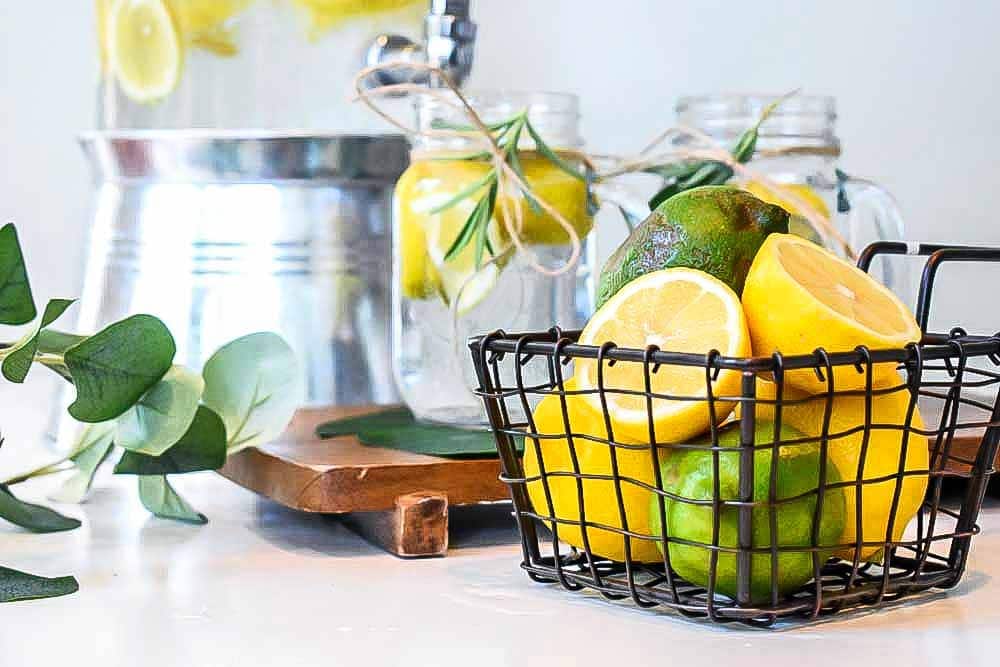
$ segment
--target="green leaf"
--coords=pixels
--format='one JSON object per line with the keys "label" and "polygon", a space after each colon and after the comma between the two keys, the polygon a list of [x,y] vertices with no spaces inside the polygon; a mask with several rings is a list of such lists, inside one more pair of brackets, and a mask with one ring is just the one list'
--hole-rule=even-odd
{"label": "green leaf", "polygon": [[497,193],[497,185],[495,181],[489,191],[486,198],[486,204],[477,227],[477,235],[475,253],[475,266],[477,269],[482,266],[484,252],[489,246],[492,254],[488,236],[488,228],[494,211]]}
{"label": "green leaf", "polygon": [[11,325],[21,325],[32,321],[37,314],[32,295],[22,252],[14,224],[6,224],[0,230],[0,324]]}
{"label": "green leaf", "polygon": [[148,475],[138,477],[138,483],[140,499],[145,508],[158,517],[196,524],[207,524],[207,518],[193,508],[182,498],[176,492],[163,475]]}
{"label": "green leaf", "polygon": [[52,578],[43,577],[0,566],[0,603],[13,602],[63,596],[77,592],[79,588],[77,580],[71,576]]}
{"label": "green leaf", "polygon": [[227,448],[231,452],[272,440],[284,430],[302,399],[303,389],[297,361],[294,352],[281,337],[272,333],[256,333],[234,340],[216,351],[204,366],[203,375],[205,382],[203,402],[221,417],[225,425],[227,436]]}
{"label": "green leaf", "polygon": [[97,470],[106,461],[112,450],[115,427],[114,421],[95,424],[87,424],[81,432],[74,449],[74,454],[69,458],[75,463],[75,470],[72,476],[65,480],[59,489],[48,496],[56,502],[73,503],[83,502],[92,485]]}
{"label": "green leaf", "polygon": [[0,485],[0,518],[31,531],[41,533],[56,532],[75,529],[81,525],[80,521],[74,518],[67,517],[46,507],[25,502],[17,499],[6,485]]}
{"label": "green leaf", "polygon": [[454,458],[473,458],[496,457],[497,453],[493,436],[488,432],[418,422],[407,408],[395,408],[380,412],[342,419],[324,423],[317,428],[317,435],[322,438],[355,435],[361,443],[370,446],[383,447],[427,455]]}
{"label": "green leaf", "polygon": [[553,151],[542,139],[533,127],[530,122],[526,122],[525,126],[536,145],[536,150],[558,168],[569,175],[581,180],[585,180],[585,175],[571,165]]}
{"label": "green leaf", "polygon": [[76,400],[69,406],[69,412],[77,420],[90,423],[105,421],[119,417],[130,408],[167,373],[171,366],[176,349],[172,336],[161,320],[149,315],[136,315],[113,324],[66,350],[64,358],[77,390]]}
{"label": "green leaf", "polygon": [[446,252],[444,256],[444,261],[449,261],[459,254],[468,244],[474,237],[476,232],[481,224],[481,219],[487,205],[487,197],[483,196],[476,204],[452,244]]}
{"label": "green leaf", "polygon": [[492,170],[483,177],[460,191],[455,195],[444,203],[429,210],[428,213],[432,215],[438,214],[452,207],[470,197],[487,185],[496,181],[496,173]]}
{"label": "green leaf", "polygon": [[85,336],[48,329],[44,329],[39,332],[38,339],[38,351],[44,353],[62,355],[70,348],[88,338]]}
{"label": "green leaf", "polygon": [[159,456],[180,440],[185,434],[195,418],[205,385],[204,380],[197,374],[180,365],[174,365],[164,376],[137,401],[135,405],[119,418],[114,442],[125,449],[155,456]]}
{"label": "green leaf", "polygon": [[127,450],[114,469],[115,474],[158,475],[175,474],[206,470],[217,470],[225,464],[226,456],[226,430],[221,418],[210,409],[204,406],[199,406],[194,420],[183,437],[160,456],[151,456]]}
{"label": "green leaf", "polygon": [[22,383],[26,377],[33,362],[38,348],[39,332],[60,317],[63,313],[76,300],[60,299],[52,299],[47,304],[41,319],[35,327],[12,346],[6,353],[0,366],[3,374],[10,382]]}

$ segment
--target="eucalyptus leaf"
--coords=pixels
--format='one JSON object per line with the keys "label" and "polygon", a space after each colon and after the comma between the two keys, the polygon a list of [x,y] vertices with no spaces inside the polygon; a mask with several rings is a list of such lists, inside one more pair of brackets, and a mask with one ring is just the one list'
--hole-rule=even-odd
{"label": "eucalyptus leaf", "polygon": [[75,529],[82,524],[78,519],[67,517],[46,507],[19,500],[6,485],[0,485],[0,518],[31,531],[41,533],[56,532]]}
{"label": "eucalyptus leaf", "polygon": [[87,338],[86,336],[59,331],[51,329],[42,329],[38,335],[38,351],[44,353],[50,354],[63,355],[69,348],[78,344]]}
{"label": "eucalyptus leaf", "polygon": [[56,502],[75,503],[83,502],[91,487],[97,471],[113,450],[113,441],[115,430],[115,422],[103,422],[96,424],[88,424],[82,429],[70,459],[74,463],[75,469],[73,475],[66,479],[58,490],[48,496]]}
{"label": "eucalyptus leaf", "polygon": [[77,580],[71,576],[48,578],[0,566],[0,603],[13,602],[54,597],[63,596],[77,592],[79,588]]}
{"label": "eucalyptus leaf", "polygon": [[0,228],[0,324],[11,325],[21,325],[32,321],[37,314],[32,295],[22,252],[14,225],[9,223]]}
{"label": "eucalyptus leaf", "polygon": [[176,492],[163,475],[147,475],[138,477],[138,484],[140,499],[145,508],[158,517],[196,524],[207,524],[207,518],[193,508]]}
{"label": "eucalyptus leaf", "polygon": [[125,449],[157,457],[183,438],[194,420],[205,386],[203,378],[183,366],[175,365],[137,401],[135,405],[119,418],[114,442]]}
{"label": "eucalyptus leaf", "polygon": [[12,382],[22,383],[26,377],[34,360],[38,347],[38,340],[40,331],[51,324],[62,315],[69,306],[73,304],[75,300],[61,299],[52,299],[47,303],[41,319],[37,325],[10,348],[6,353],[0,367],[5,378]]}
{"label": "eucalyptus leaf", "polygon": [[217,470],[225,464],[226,456],[226,430],[221,418],[212,410],[204,406],[199,406],[195,418],[181,439],[159,456],[151,456],[127,450],[114,469],[115,474],[156,475],[175,474],[206,470]]}
{"label": "eucalyptus leaf", "polygon": [[225,425],[227,436],[227,448],[231,452],[272,440],[284,430],[302,399],[303,389],[296,359],[292,350],[282,338],[272,333],[255,333],[232,341],[215,352],[205,365],[203,371],[205,383],[203,402],[221,417]]}
{"label": "eucalyptus leaf", "polygon": [[69,406],[69,412],[77,420],[90,423],[105,421],[119,417],[135,404],[146,392],[160,381],[171,367],[176,349],[171,333],[160,320],[150,315],[136,315],[111,325],[94,335],[65,350],[64,359],[77,390],[76,400]]}

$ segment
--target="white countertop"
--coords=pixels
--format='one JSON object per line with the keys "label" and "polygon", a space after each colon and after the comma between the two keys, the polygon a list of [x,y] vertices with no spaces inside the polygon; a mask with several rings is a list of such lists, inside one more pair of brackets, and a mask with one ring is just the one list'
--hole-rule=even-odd
{"label": "white countertop", "polygon": [[[901,665],[994,664],[1000,649],[1000,502],[992,501],[982,517],[984,533],[974,540],[968,572],[957,590],[873,614],[854,614],[792,629],[756,630],[687,620],[669,612],[646,611],[532,582],[519,569],[520,550],[508,508],[496,505],[452,512],[452,549],[446,558],[411,561],[399,560],[362,541],[333,518],[297,513],[259,498],[208,472],[175,480],[184,497],[211,519],[207,526],[195,527],[151,518],[139,504],[131,479],[102,477],[91,499],[83,506],[58,506],[85,521],[81,530],[37,536],[0,524],[0,564],[50,576],[74,574],[81,584],[77,594],[61,598],[0,605],[0,665],[53,665],[236,666],[263,665],[394,665],[425,666],[696,665],[729,664],[756,665],[867,665],[882,657]],[[26,498],[42,499],[53,483],[40,479],[22,487]]]}

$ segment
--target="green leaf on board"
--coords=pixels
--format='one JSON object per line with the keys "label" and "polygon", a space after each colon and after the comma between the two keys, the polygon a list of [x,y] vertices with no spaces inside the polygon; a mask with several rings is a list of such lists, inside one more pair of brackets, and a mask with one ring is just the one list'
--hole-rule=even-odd
{"label": "green leaf on board", "polygon": [[223,420],[227,435],[227,450],[233,452],[272,440],[284,430],[302,399],[303,389],[295,353],[280,336],[272,333],[255,333],[234,340],[217,350],[206,363],[203,370],[205,386],[202,402],[217,413]]}
{"label": "green leaf on board", "polygon": [[37,312],[32,295],[23,256],[15,226],[9,223],[0,228],[0,324],[11,325],[23,325],[35,319]]}
{"label": "green leaf on board", "polygon": [[67,517],[46,507],[19,500],[6,485],[0,485],[0,518],[31,531],[41,533],[56,532],[75,529],[82,524],[78,519]]}
{"label": "green leaf on board", "polygon": [[136,402],[134,406],[118,418],[114,443],[125,449],[157,457],[183,438],[194,420],[205,385],[202,377],[182,366],[173,365],[167,373]]}
{"label": "green leaf on board", "polygon": [[34,360],[38,347],[38,340],[40,331],[51,324],[62,315],[69,306],[73,304],[75,300],[63,299],[52,299],[47,303],[40,321],[36,326],[7,350],[0,367],[5,378],[12,382],[22,383],[26,377]]}
{"label": "green leaf on board", "polygon": [[226,458],[226,430],[221,418],[212,410],[204,406],[199,406],[195,418],[181,439],[159,456],[151,456],[135,452],[126,451],[114,469],[115,474],[158,475],[185,473],[206,470],[217,470],[224,465]]}
{"label": "green leaf on board", "polygon": [[77,390],[76,400],[69,406],[69,413],[79,421],[91,423],[117,418],[130,408],[167,373],[171,366],[176,349],[174,341],[166,326],[158,319],[149,315],[135,315],[111,325],[67,349],[63,356]]}
{"label": "green leaf on board", "polygon": [[325,438],[355,435],[361,443],[369,446],[389,448],[427,455],[454,458],[490,458],[498,456],[493,436],[488,432],[418,422],[407,408],[393,408],[385,411],[331,421],[320,425],[316,430],[318,437]]}
{"label": "green leaf on board", "polygon": [[23,601],[63,596],[77,592],[79,588],[77,580],[71,576],[52,578],[43,577],[0,566],[0,603]]}
{"label": "green leaf on board", "polygon": [[75,467],[73,474],[65,480],[59,489],[48,496],[56,502],[73,503],[83,502],[91,487],[97,471],[113,450],[113,441],[115,430],[115,422],[103,422],[96,424],[88,424],[84,426],[73,449],[74,453],[70,457]]}
{"label": "green leaf on board", "polygon": [[138,484],[140,499],[145,508],[158,517],[196,524],[207,524],[207,518],[193,508],[181,497],[176,492],[163,475],[146,475],[138,477]]}

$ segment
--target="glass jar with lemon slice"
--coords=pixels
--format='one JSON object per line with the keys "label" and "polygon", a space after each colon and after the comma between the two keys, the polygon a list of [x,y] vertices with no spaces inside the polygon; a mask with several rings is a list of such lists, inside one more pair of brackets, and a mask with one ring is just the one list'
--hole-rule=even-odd
{"label": "glass jar with lemon slice", "polygon": [[417,34],[427,7],[427,0],[96,0],[97,41],[101,72],[98,97],[98,129],[235,128],[273,128],[333,131],[370,131],[374,119],[357,105],[351,105],[344,94],[373,36],[383,31]]}
{"label": "glass jar with lemon slice", "polygon": [[[836,133],[836,105],[834,97],[794,95],[782,101],[760,126],[754,157],[748,167],[784,187],[778,191],[763,181],[743,178],[740,184],[760,198],[783,207],[791,213],[790,228],[792,232],[822,244],[842,256],[849,255],[841,239],[856,253],[873,241],[905,238],[901,216],[895,201],[887,191],[872,182],[849,177],[840,168],[841,145]],[[676,104],[677,124],[702,131],[724,146],[731,146],[760,117],[763,109],[779,96],[717,94],[680,98]],[[879,261],[871,270],[879,279],[908,298],[909,286],[904,265]],[[827,220],[840,238],[808,221],[801,210],[807,205]]]}
{"label": "glass jar with lemon slice", "polygon": [[[533,193],[561,215],[563,223],[518,190],[500,193],[479,232],[467,225],[489,193],[488,178],[494,165],[483,155],[485,136],[471,131],[467,137],[420,135],[415,141],[411,164],[397,184],[394,199],[394,268],[393,313],[394,369],[399,390],[414,414],[422,420],[470,426],[484,423],[482,403],[472,390],[477,384],[472,367],[467,362],[467,340],[470,335],[497,329],[514,331],[549,328],[554,322],[568,329],[582,325],[592,310],[593,216],[582,162],[575,157],[580,146],[577,98],[569,94],[485,92],[467,95],[470,104],[503,141],[512,141],[506,124],[526,117],[531,129],[515,130],[518,170]],[[422,96],[416,104],[420,132],[470,126],[462,108],[438,96]],[[569,270],[560,271],[574,258],[572,233],[581,242],[579,257]]]}

